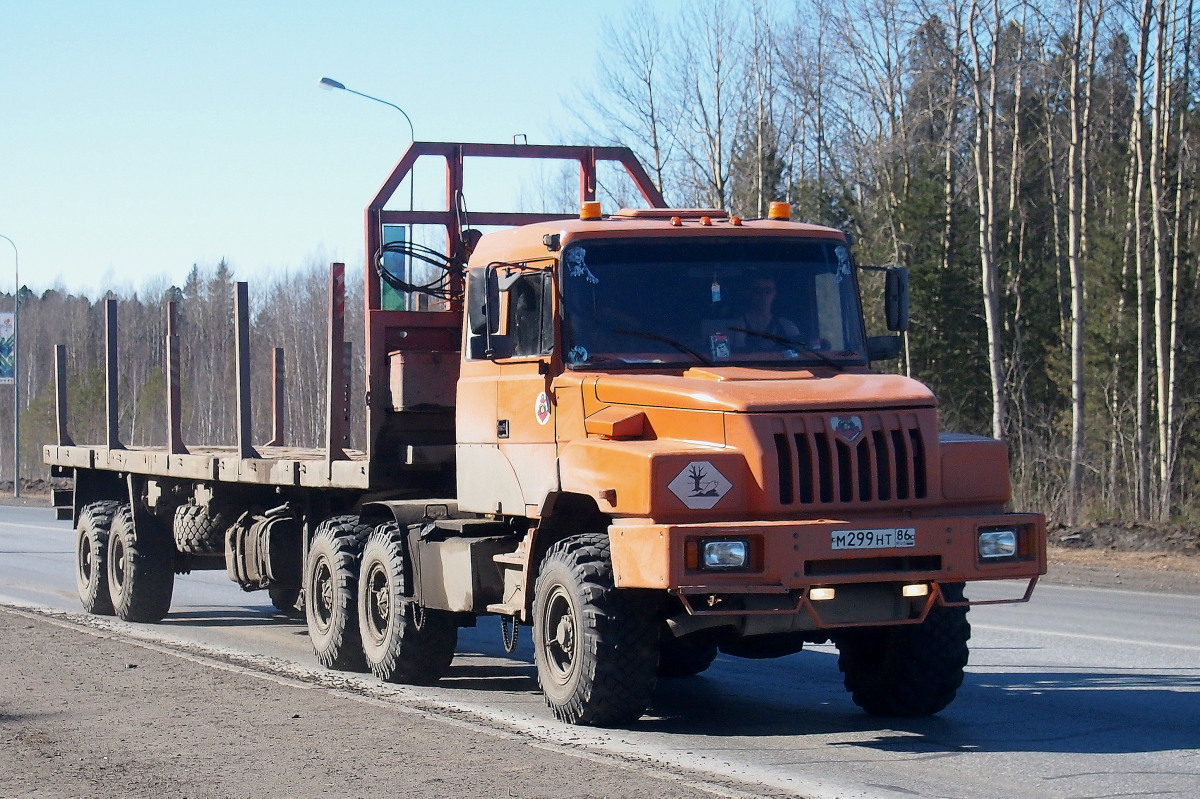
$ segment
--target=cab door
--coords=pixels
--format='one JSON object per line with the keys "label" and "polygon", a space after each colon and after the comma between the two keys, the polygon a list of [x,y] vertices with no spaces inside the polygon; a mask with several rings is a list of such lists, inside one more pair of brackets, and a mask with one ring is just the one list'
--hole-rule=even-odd
{"label": "cab door", "polygon": [[[468,327],[458,406],[458,488],[460,509],[479,512],[537,516],[547,493],[558,488],[554,405],[550,382],[554,337],[554,293],[550,269],[503,266],[471,271],[468,278]],[[480,301],[484,308],[471,304]]]}

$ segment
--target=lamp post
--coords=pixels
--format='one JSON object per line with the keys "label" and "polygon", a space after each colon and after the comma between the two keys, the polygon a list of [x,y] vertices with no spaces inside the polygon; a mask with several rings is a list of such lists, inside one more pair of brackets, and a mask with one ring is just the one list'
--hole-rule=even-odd
{"label": "lamp post", "polygon": [[373,96],[369,95],[350,89],[343,84],[328,77],[324,77],[319,81],[319,85],[326,90],[341,90],[375,101],[393,108],[401,113],[404,117],[410,129],[410,140],[415,142],[415,133],[412,121],[408,115],[400,106]]}
{"label": "lamp post", "polygon": [[12,246],[14,254],[14,298],[13,321],[13,356],[14,400],[13,421],[14,441],[13,464],[14,469],[13,486],[13,498],[20,498],[20,428],[19,424],[20,408],[19,340],[18,336],[19,324],[19,292],[20,288],[19,273],[19,251],[14,241],[6,235],[0,234],[0,238],[4,239]]}
{"label": "lamp post", "polygon": [[[341,90],[388,106],[400,112],[406,121],[410,129],[410,141],[415,142],[415,130],[410,117],[401,107],[395,104],[381,99],[349,88],[340,82],[324,76],[319,82],[320,87],[327,90]],[[415,210],[415,163],[409,176],[410,196],[409,211]],[[409,225],[406,238],[411,238],[413,225]]]}

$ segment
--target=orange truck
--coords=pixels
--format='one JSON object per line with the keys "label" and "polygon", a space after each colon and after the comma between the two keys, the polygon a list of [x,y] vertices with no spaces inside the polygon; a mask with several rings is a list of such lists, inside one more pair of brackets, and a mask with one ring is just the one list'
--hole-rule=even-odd
{"label": "orange truck", "polygon": [[[168,319],[166,446],[127,448],[118,439],[115,301],[108,307],[107,441],[76,446],[67,429],[65,385],[59,382],[58,441],[44,447],[44,460],[74,488],[56,492],[55,506],[77,526],[77,584],[85,609],[134,621],[158,621],[169,613],[175,575],[220,568],[246,590],[267,590],[279,609],[304,608],[315,657],[328,668],[371,671],[383,680],[417,684],[435,682],[451,668],[459,628],[496,615],[509,652],[522,626],[531,626],[538,681],[555,717],[574,724],[626,725],[647,711],[657,679],[698,675],[720,654],[749,658],[784,657],[811,643],[833,642],[852,700],[872,715],[925,716],[946,707],[962,683],[970,633],[964,584],[986,580],[1020,580],[1009,601],[1027,601],[1046,564],[1044,516],[1011,512],[1007,447],[991,438],[942,432],[932,391],[910,378],[876,371],[872,364],[898,357],[909,314],[906,271],[857,265],[844,232],[791,221],[788,206],[774,203],[767,219],[740,219],[721,210],[669,209],[629,150],[609,147],[412,143],[367,208],[365,290],[366,450],[348,450],[343,272],[334,263],[330,283],[326,447],[287,447],[279,418],[271,442],[255,445],[250,428],[248,312],[241,283],[236,307],[238,440],[234,446],[194,446],[181,440],[178,337]],[[581,208],[577,215],[468,211],[463,189],[466,166],[499,158],[578,162]],[[421,157],[446,165],[445,207],[418,211],[400,189]],[[641,207],[603,214],[595,187],[613,173],[642,195]],[[868,337],[860,287],[872,279],[882,290],[874,305],[890,333]],[[418,245],[410,233],[421,226],[445,229],[445,248]]]}

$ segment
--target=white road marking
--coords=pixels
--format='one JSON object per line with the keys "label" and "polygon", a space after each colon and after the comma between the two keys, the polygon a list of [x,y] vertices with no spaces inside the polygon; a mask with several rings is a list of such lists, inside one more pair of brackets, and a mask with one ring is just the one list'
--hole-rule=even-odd
{"label": "white road marking", "polygon": [[972,629],[983,629],[1016,634],[1052,636],[1134,646],[1146,646],[1173,649],[1185,651],[1200,652],[1200,646],[1181,644],[1164,643],[1115,637],[1045,630],[1032,630],[1028,628],[1014,627],[986,624],[979,624],[972,622]]}

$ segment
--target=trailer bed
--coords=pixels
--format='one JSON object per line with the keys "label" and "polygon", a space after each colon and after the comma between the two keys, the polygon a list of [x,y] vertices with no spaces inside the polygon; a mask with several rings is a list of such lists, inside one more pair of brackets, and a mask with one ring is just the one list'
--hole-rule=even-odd
{"label": "trailer bed", "polygon": [[171,454],[166,447],[111,448],[102,446],[48,445],[43,447],[43,460],[49,465],[77,469],[95,469],[194,480],[244,483],[296,487],[322,487],[366,490],[370,486],[367,452],[344,449],[345,459],[328,460],[324,449],[290,447],[258,446],[258,458],[240,458],[237,446],[193,446],[184,454]]}

